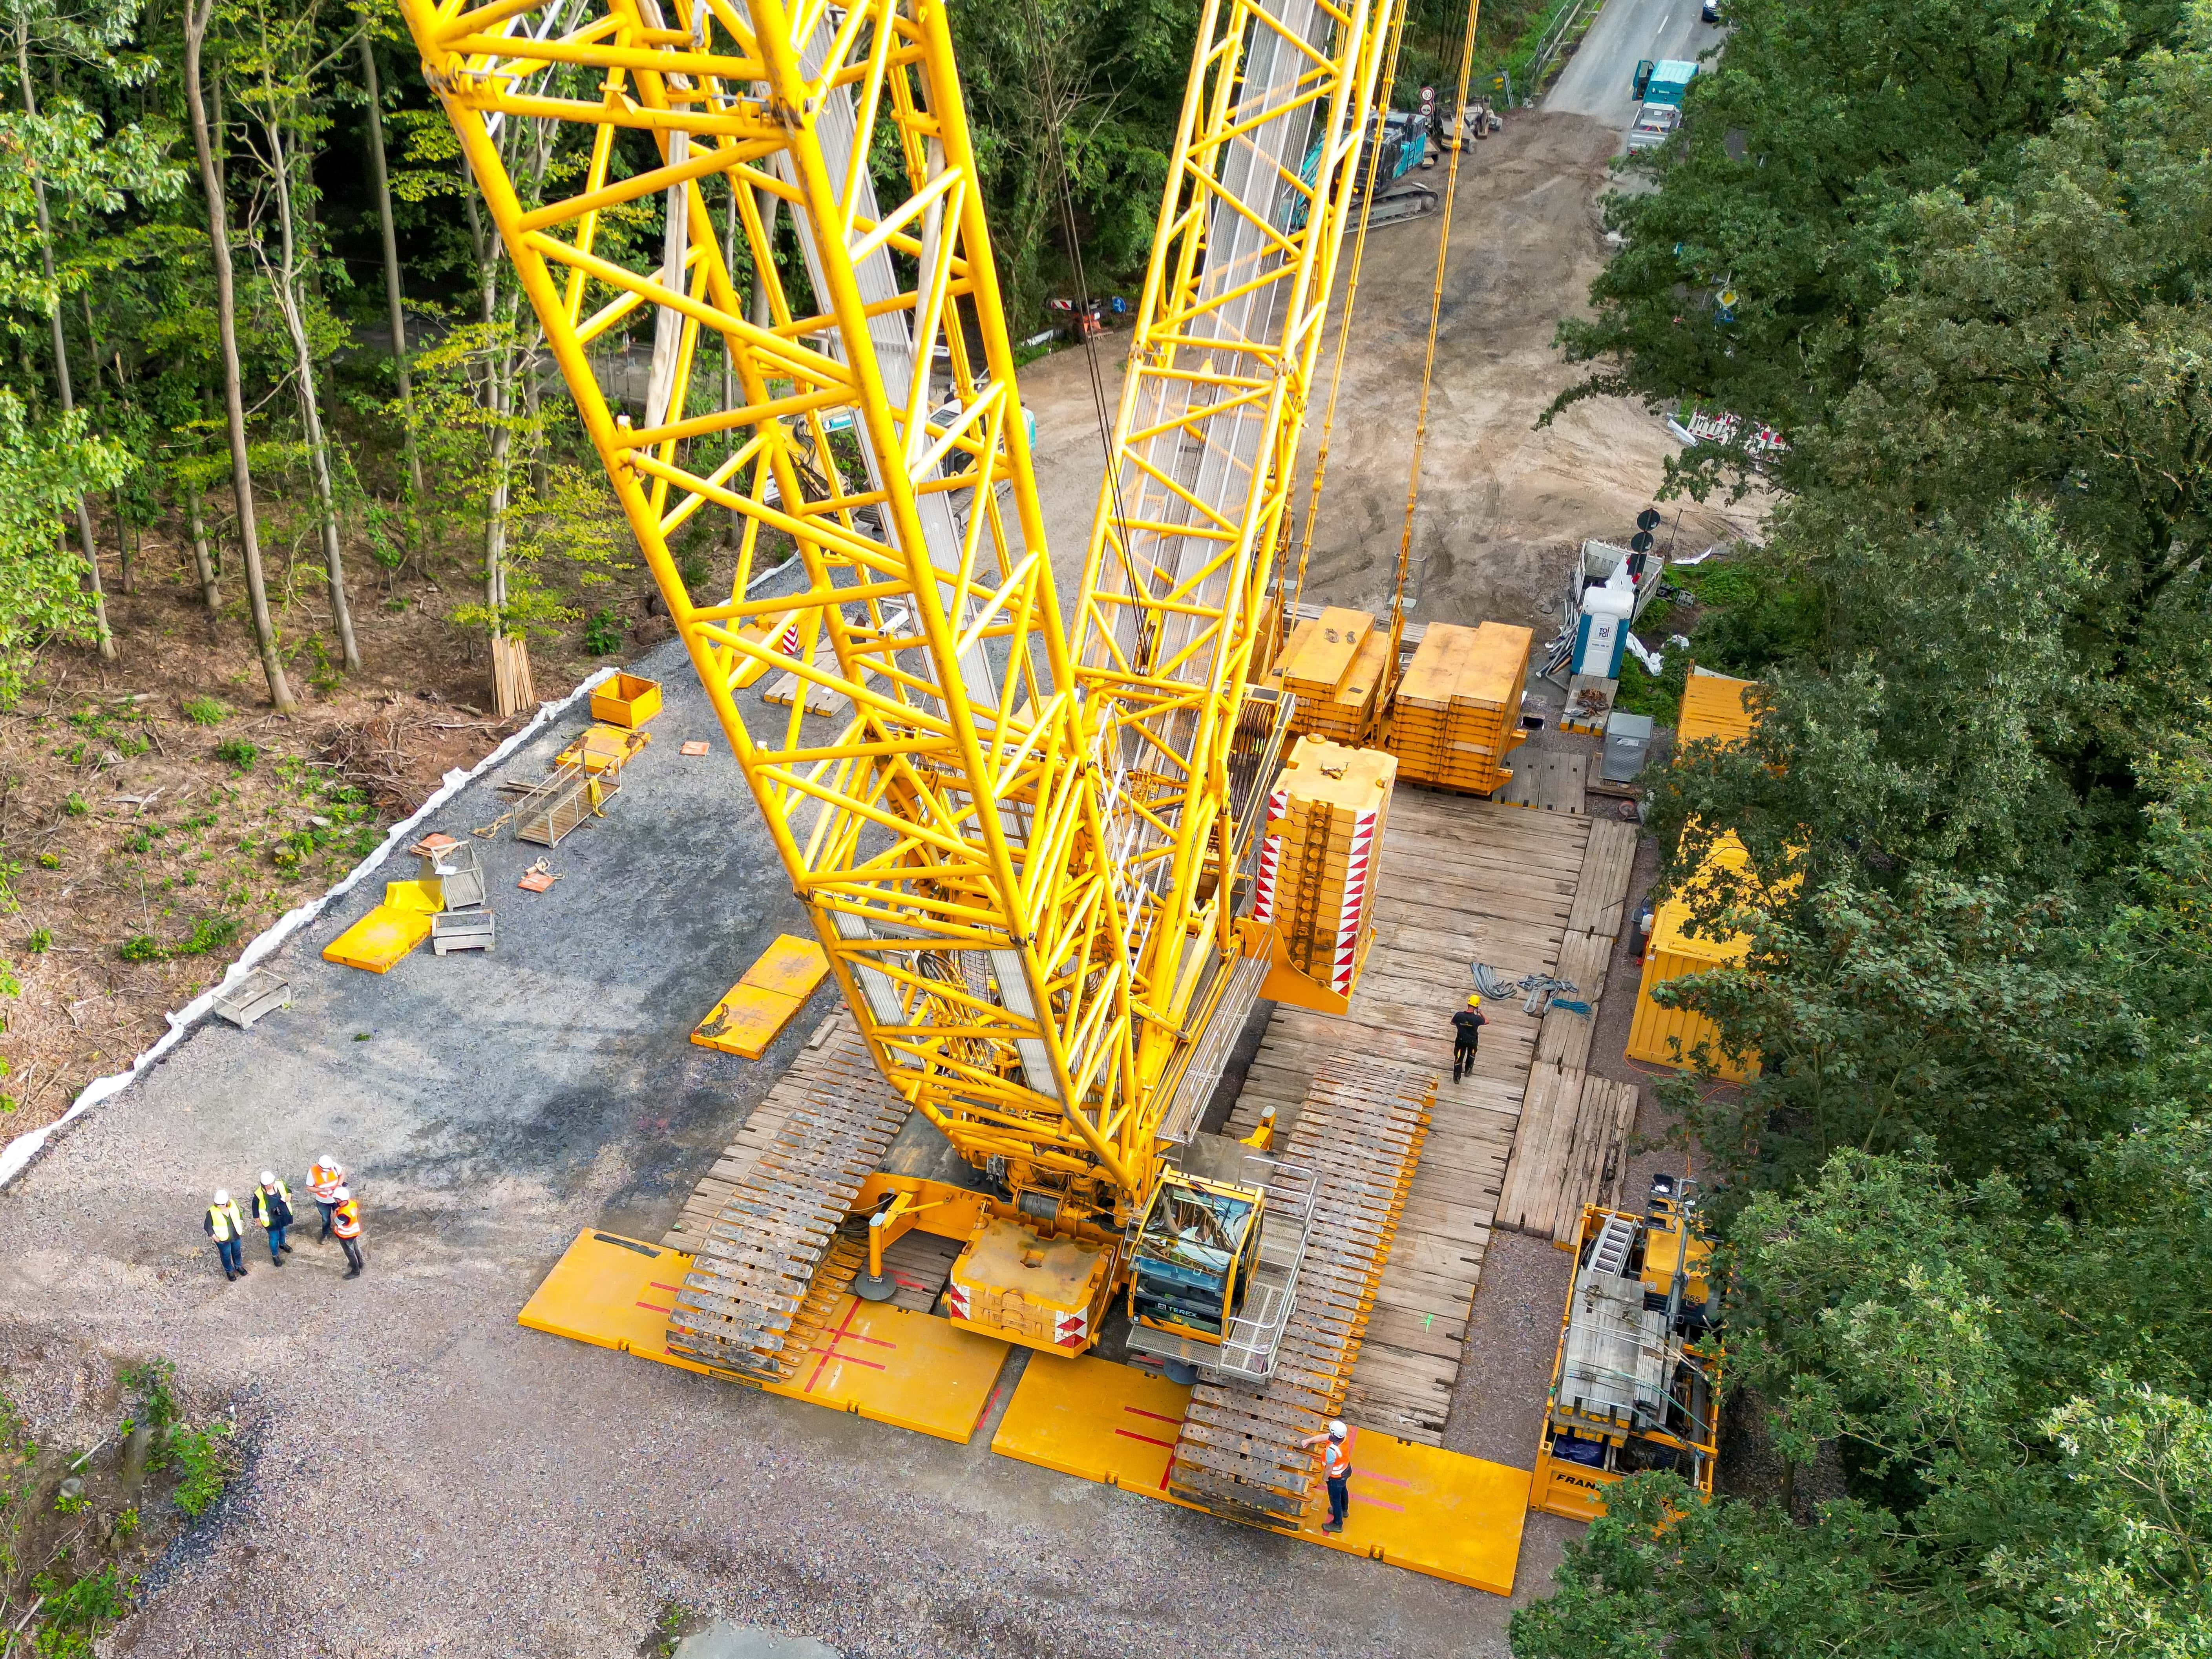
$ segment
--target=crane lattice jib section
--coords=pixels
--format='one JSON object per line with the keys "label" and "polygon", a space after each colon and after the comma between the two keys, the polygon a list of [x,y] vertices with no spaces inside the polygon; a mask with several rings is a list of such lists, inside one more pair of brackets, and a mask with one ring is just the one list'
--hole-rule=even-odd
{"label": "crane lattice jib section", "polygon": [[[764,0],[494,0],[476,7],[403,0],[405,16],[544,337],[878,1064],[966,1153],[1122,1207],[1149,1188],[1153,1148],[1137,1111],[1127,923],[1109,866],[1091,731],[1059,616],[942,0],[875,0],[846,8]],[[699,514],[733,514],[738,546],[727,599],[694,602],[673,544]],[[653,343],[640,421],[616,410],[593,361],[592,344],[635,327]],[[787,716],[740,717],[732,679],[763,663],[801,677]],[[802,582],[797,598],[747,599],[751,576],[793,548]],[[764,315],[741,299],[732,270],[766,272]],[[805,712],[815,687],[851,709],[834,720]]]}
{"label": "crane lattice jib section", "polygon": [[1226,763],[1283,517],[1339,248],[1348,222],[1361,134],[1370,128],[1395,0],[1338,6],[1323,0],[1208,0],[1115,423],[1113,455],[1086,553],[1073,654],[1102,714],[1102,764],[1110,778],[1109,830],[1131,926],[1141,1016],[1176,1023],[1186,946],[1211,930],[1225,934],[1230,883],[1217,882],[1207,914],[1194,901],[1227,797]]}

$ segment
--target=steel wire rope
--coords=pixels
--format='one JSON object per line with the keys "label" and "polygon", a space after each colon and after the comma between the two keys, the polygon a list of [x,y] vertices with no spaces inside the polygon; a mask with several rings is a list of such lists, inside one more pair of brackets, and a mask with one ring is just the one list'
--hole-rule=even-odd
{"label": "steel wire rope", "polygon": [[1439,233],[1425,362],[1410,467],[1407,495],[1391,603],[1391,632],[1384,668],[1393,691],[1398,677],[1398,655],[1403,629],[1404,596],[1409,567],[1411,539],[1421,478],[1430,404],[1459,165],[1468,146],[1466,107],[1481,0],[1470,0],[1462,40],[1453,111],[1455,138],[1448,169],[1444,202]]}
{"label": "steel wire rope", "polygon": [[1072,184],[1060,123],[1056,116],[1057,84],[1043,47],[1042,19],[1036,0],[1026,0],[1024,14],[1030,33],[1031,55],[1042,76],[1046,109],[1054,114],[1047,123],[1047,138],[1052,169],[1057,179],[1062,231],[1074,270],[1078,295],[1078,334],[1082,340],[1106,471],[1105,489],[1118,536],[1116,550],[1133,599],[1140,590],[1114,470],[1112,428],[1096,346],[1096,335],[1081,325],[1091,298],[1076,221]]}
{"label": "steel wire rope", "polygon": [[[1334,424],[1371,210],[1377,191],[1371,170],[1367,189],[1364,191],[1343,307],[1340,315],[1329,389],[1300,540],[1296,580],[1288,609],[1279,615],[1278,623],[1286,641],[1293,613],[1302,599],[1322,489],[1332,441]],[[1380,161],[1380,125],[1385,121],[1391,105],[1407,7],[1401,4],[1394,17],[1382,88],[1376,106],[1377,131],[1376,161]],[[1368,137],[1363,130],[1359,140],[1360,148],[1352,162],[1355,185]],[[1283,573],[1276,573],[1276,589],[1279,606]]]}
{"label": "steel wire rope", "polygon": [[[1062,231],[1074,272],[1078,296],[1077,330],[1083,344],[1104,465],[1103,492],[1115,528],[1114,544],[1132,602],[1149,594],[1135,565],[1115,471],[1112,428],[1094,334],[1084,326],[1091,298],[1076,220],[1072,181],[1057,112],[1058,86],[1043,46],[1042,23],[1037,0],[1027,0],[1024,7],[1032,55],[1042,80],[1048,119],[1046,137],[1051,167],[1057,179]],[[1132,904],[1124,933],[1123,949],[1133,957],[1151,934],[1149,906]],[[1130,765],[1127,755],[1116,754],[1114,765],[1106,771],[1108,806],[1124,793]],[[1126,826],[1117,861],[1126,868],[1141,840],[1139,822],[1133,818]],[[1136,655],[1140,661],[1150,648],[1141,616]],[[1157,891],[1152,882],[1139,883],[1145,892]]]}

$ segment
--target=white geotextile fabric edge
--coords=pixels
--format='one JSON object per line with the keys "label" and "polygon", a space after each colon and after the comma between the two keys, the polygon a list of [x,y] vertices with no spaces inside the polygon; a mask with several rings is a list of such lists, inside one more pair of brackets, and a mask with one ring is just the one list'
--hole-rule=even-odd
{"label": "white geotextile fabric edge", "polygon": [[415,813],[392,828],[380,845],[322,896],[291,910],[250,942],[222,979],[179,1011],[166,1014],[168,1030],[124,1071],[100,1077],[88,1084],[55,1121],[17,1137],[0,1150],[0,1188],[22,1171],[53,1133],[97,1104],[122,1091],[181,1041],[198,1021],[209,1014],[220,991],[246,975],[293,934],[313,921],[332,902],[348,893],[413,836],[417,828],[476,778],[505,758],[550,722],[620,671],[611,667],[597,671],[563,699],[542,703],[533,718],[469,770],[448,769],[440,787]]}

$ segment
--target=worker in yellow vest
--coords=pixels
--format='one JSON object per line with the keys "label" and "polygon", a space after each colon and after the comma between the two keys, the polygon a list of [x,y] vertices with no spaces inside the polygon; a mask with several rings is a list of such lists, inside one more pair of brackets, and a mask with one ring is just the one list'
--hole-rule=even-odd
{"label": "worker in yellow vest", "polygon": [[316,1241],[319,1243],[333,1237],[332,1214],[337,1200],[337,1195],[340,1188],[347,1184],[347,1171],[328,1153],[319,1157],[311,1167],[308,1177],[309,1188],[322,1216],[322,1227]]}
{"label": "worker in yellow vest", "polygon": [[251,1200],[254,1220],[265,1230],[273,1266],[283,1266],[283,1257],[293,1252],[286,1234],[294,1219],[288,1188],[272,1171],[264,1170]]}
{"label": "worker in yellow vest", "polygon": [[1348,1425],[1341,1420],[1332,1420],[1325,1432],[1304,1437],[1297,1443],[1301,1449],[1310,1449],[1318,1445],[1323,1447],[1322,1462],[1329,1502],[1330,1519],[1321,1529],[1326,1534],[1341,1534],[1348,1510],[1349,1498],[1348,1483],[1352,1470],[1348,1457]]}
{"label": "worker in yellow vest", "polygon": [[349,1270],[343,1277],[349,1279],[361,1275],[366,1264],[360,1242],[362,1225],[359,1206],[347,1187],[342,1186],[336,1189],[334,1204],[330,1218],[331,1230],[338,1239],[349,1263]]}
{"label": "worker in yellow vest", "polygon": [[215,1240],[227,1282],[246,1276],[247,1271],[242,1261],[242,1241],[245,1222],[240,1208],[226,1189],[217,1189],[204,1219],[204,1231]]}

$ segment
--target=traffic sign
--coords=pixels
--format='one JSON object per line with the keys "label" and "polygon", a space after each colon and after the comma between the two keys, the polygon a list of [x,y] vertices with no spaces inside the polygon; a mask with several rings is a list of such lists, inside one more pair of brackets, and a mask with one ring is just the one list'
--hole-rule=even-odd
{"label": "traffic sign", "polygon": [[1647,532],[1656,529],[1662,521],[1662,515],[1656,508],[1647,507],[1638,514],[1636,522],[1638,530]]}

